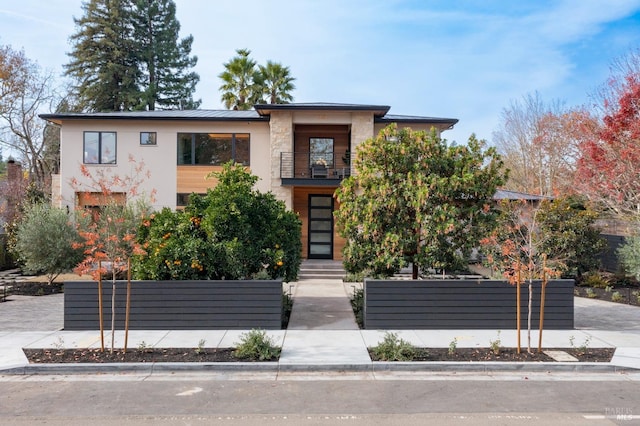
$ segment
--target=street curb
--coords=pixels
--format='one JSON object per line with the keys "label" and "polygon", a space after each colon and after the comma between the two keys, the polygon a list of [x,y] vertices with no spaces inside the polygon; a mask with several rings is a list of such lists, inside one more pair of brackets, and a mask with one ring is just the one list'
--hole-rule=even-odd
{"label": "street curb", "polygon": [[619,366],[609,363],[516,362],[383,362],[376,361],[362,364],[281,364],[277,362],[253,362],[201,363],[114,363],[94,364],[86,363],[32,364],[0,370],[0,375],[60,375],[134,373],[150,375],[156,373],[186,372],[259,373],[351,373],[365,372],[376,373],[411,372],[436,373],[442,372],[455,373],[485,373],[500,372],[537,373],[535,372],[562,373],[572,372],[581,373],[607,373],[638,372],[640,369]]}

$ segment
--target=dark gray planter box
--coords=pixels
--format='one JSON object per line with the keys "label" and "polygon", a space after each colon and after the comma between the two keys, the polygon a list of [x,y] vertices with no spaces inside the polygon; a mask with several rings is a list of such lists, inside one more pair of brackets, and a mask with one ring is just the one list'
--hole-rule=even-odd
{"label": "dark gray planter box", "polygon": [[[282,282],[278,280],[269,281],[241,280],[237,281],[133,281],[131,287],[131,302],[129,328],[133,330],[165,329],[170,330],[193,329],[280,329],[282,310]],[[64,283],[64,330],[99,330],[98,293],[98,284],[94,281],[69,281]],[[123,329],[125,320],[126,290],[126,281],[118,281],[116,291],[116,329]],[[103,281],[104,328],[111,329],[111,298],[112,286],[111,282]]]}
{"label": "dark gray planter box", "polygon": [[[487,280],[381,280],[366,279],[364,285],[364,328],[371,329],[516,329],[516,287],[504,281]],[[574,329],[574,280],[551,280],[546,287],[544,329]],[[533,287],[532,329],[539,329],[539,313],[541,282],[535,281]],[[522,329],[527,329],[528,286],[525,282],[522,286],[521,312],[522,318],[521,325]]]}

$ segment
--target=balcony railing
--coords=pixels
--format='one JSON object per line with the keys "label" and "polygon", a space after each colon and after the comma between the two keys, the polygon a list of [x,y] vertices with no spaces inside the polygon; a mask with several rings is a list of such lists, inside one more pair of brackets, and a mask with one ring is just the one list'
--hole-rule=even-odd
{"label": "balcony railing", "polygon": [[304,152],[281,152],[280,171],[280,176],[282,179],[313,180],[341,180],[351,175],[351,166],[353,158],[349,153],[323,154]]}

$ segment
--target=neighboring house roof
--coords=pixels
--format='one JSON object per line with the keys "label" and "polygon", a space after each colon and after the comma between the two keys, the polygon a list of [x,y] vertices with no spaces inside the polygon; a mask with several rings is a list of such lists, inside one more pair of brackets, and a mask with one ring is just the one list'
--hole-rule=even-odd
{"label": "neighboring house roof", "polygon": [[269,121],[269,115],[274,111],[371,111],[376,122],[385,123],[397,122],[402,123],[447,124],[451,126],[457,123],[458,119],[417,116],[386,114],[391,107],[384,105],[352,104],[336,103],[321,103],[260,104],[255,105],[254,110],[243,111],[239,110],[207,110],[203,109],[191,110],[166,110],[144,111],[115,112],[75,113],[60,113],[42,114],[38,116],[48,121],[60,124],[61,120],[75,119],[88,120],[96,119],[111,120],[161,120],[166,121],[170,120],[181,121]]}
{"label": "neighboring house roof", "polygon": [[549,200],[553,198],[544,196],[508,190],[502,189],[498,189],[493,197],[494,199],[499,200],[515,200],[536,201]]}
{"label": "neighboring house roof", "polygon": [[376,122],[385,123],[417,123],[436,124],[440,124],[445,123],[450,125],[451,128],[454,125],[460,120],[457,119],[447,118],[429,117],[419,116],[399,115],[387,114],[383,116],[374,118]]}

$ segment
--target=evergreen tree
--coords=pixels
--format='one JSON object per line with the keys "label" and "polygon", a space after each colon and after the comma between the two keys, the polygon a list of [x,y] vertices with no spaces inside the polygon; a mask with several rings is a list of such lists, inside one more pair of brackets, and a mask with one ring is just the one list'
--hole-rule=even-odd
{"label": "evergreen tree", "polygon": [[176,8],[173,0],[87,0],[83,5],[84,16],[74,20],[79,31],[71,37],[73,49],[70,54],[71,60],[66,66],[66,74],[75,79],[78,99],[83,110],[102,111],[153,110],[157,108],[170,109],[190,109],[199,107],[200,101],[193,101],[193,95],[199,76],[190,69],[197,63],[197,57],[190,55],[193,36],[178,39],[180,26],[176,18]]}
{"label": "evergreen tree", "polygon": [[179,40],[180,25],[176,18],[176,7],[173,0],[136,0],[133,13],[134,37],[139,46],[139,59],[144,70],[140,84],[144,89],[142,96],[146,109],[153,110],[157,108],[166,109],[196,109],[200,104],[200,100],[194,102],[193,95],[200,75],[190,70],[197,62],[197,56],[190,56],[193,39],[191,35],[183,39]]}
{"label": "evergreen tree", "polygon": [[84,15],[78,19],[74,18],[78,31],[70,37],[74,48],[69,55],[72,59],[66,66],[66,74],[74,78],[80,103],[83,109],[94,111],[119,111],[137,109],[141,107],[140,89],[137,84],[140,79],[140,72],[135,55],[137,50],[134,42],[131,16],[130,0],[90,0],[82,5]]}

